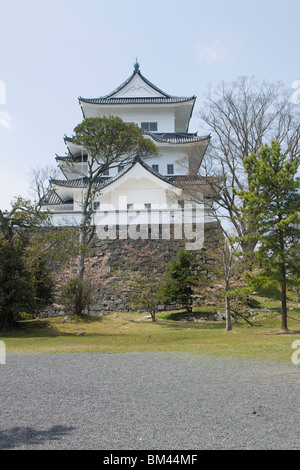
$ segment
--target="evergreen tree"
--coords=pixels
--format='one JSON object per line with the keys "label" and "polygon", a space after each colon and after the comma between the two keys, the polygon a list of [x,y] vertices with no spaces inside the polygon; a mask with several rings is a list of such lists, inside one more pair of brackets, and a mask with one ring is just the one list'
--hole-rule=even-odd
{"label": "evergreen tree", "polygon": [[281,286],[282,320],[281,328],[287,331],[287,272],[292,260],[291,254],[300,237],[299,220],[300,203],[299,188],[299,180],[296,176],[299,165],[299,157],[292,160],[282,153],[278,142],[272,140],[271,147],[266,145],[261,148],[258,154],[252,154],[245,159],[245,167],[249,180],[249,190],[240,192],[243,204],[241,208],[244,217],[253,217],[255,224],[255,232],[252,236],[257,238],[259,242],[257,254],[263,272],[261,277],[277,283]]}
{"label": "evergreen tree", "polygon": [[165,278],[159,290],[158,296],[159,300],[166,304],[177,302],[185,306],[188,311],[192,311],[192,302],[193,288],[196,284],[196,276],[194,270],[194,266],[195,254],[191,252],[180,249],[176,259],[169,262],[165,274]]}
{"label": "evergreen tree", "polygon": [[34,310],[38,310],[48,305],[53,302],[54,282],[51,271],[48,266],[47,261],[45,257],[40,257],[35,260],[31,267],[30,272],[34,298]]}
{"label": "evergreen tree", "polygon": [[25,258],[25,248],[23,239],[20,236],[8,241],[0,234],[0,327],[11,329],[16,321],[20,312],[25,311],[31,311],[34,306],[34,293],[32,281],[30,273],[26,267]]}
{"label": "evergreen tree", "polygon": [[[14,200],[10,210],[3,212],[0,208],[0,326],[7,328],[12,328],[21,312],[35,313],[41,308],[49,304],[53,300],[52,295],[54,288],[54,283],[50,272],[49,263],[54,254],[60,253],[59,245],[63,243],[63,238],[68,236],[69,232],[61,234],[48,231],[50,224],[49,212],[41,211],[40,205],[19,197]],[[66,257],[65,251],[60,255]]]}
{"label": "evergreen tree", "polygon": [[288,276],[288,282],[289,286],[296,290],[296,297],[298,304],[300,301],[300,242],[292,249],[291,253],[291,257],[292,259],[289,267]]}
{"label": "evergreen tree", "polygon": [[82,316],[85,310],[89,311],[90,305],[92,301],[93,295],[93,285],[91,281],[87,279],[80,279],[77,277],[73,277],[65,285],[62,293],[61,300],[63,304],[67,309],[70,313],[76,316]]}

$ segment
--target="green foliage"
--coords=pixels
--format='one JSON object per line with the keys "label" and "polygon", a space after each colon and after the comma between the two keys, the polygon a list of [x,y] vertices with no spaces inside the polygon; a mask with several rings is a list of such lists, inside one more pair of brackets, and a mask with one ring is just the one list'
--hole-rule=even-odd
{"label": "green foliage", "polygon": [[51,231],[49,221],[49,213],[41,210],[30,201],[18,197],[12,204],[11,210],[7,212],[0,211],[0,322],[2,326],[11,328],[19,318],[20,313],[33,315],[40,309],[52,302],[53,298],[54,284],[50,270],[49,264],[58,259],[67,259],[66,250],[66,242],[70,237],[70,232],[65,230]]}
{"label": "green foliage", "polygon": [[[253,154],[245,159],[245,168],[249,176],[249,191],[243,191],[239,194],[243,197],[244,206],[242,209],[244,216],[250,215],[254,217],[256,232],[254,236],[258,237],[260,244],[259,253],[266,258],[272,259],[277,262],[285,261],[288,254],[287,248],[299,240],[299,225],[300,198],[299,193],[300,181],[296,176],[299,165],[299,159],[289,160],[281,152],[280,146],[277,142],[273,141],[270,149],[267,145],[262,147],[258,155]],[[273,257],[276,252],[276,259]]]}
{"label": "green foliage", "polygon": [[48,305],[53,302],[54,281],[52,275],[45,258],[38,258],[31,267],[30,271],[32,283],[34,299],[34,309],[38,310]]}
{"label": "green foliage", "polygon": [[33,287],[30,273],[26,267],[25,258],[24,254],[25,250],[23,240],[18,237],[10,242],[0,235],[0,326],[7,328],[11,328],[16,320],[20,311],[24,310],[31,311],[34,307],[34,300]]}
{"label": "green foliage", "polygon": [[142,158],[158,153],[157,148],[150,139],[144,137],[137,125],[130,123],[125,123],[121,118],[114,116],[104,116],[100,118],[87,118],[81,123],[75,127],[74,143],[83,146],[90,156],[96,160],[101,169],[101,172],[109,168],[112,164],[115,166],[125,161],[129,162],[132,157],[138,156]]}
{"label": "green foliage", "polygon": [[8,240],[8,239],[12,240],[16,227],[19,227],[19,236],[27,237],[29,231],[34,227],[39,227],[48,225],[50,220],[50,216],[48,211],[41,211],[40,208],[35,206],[30,200],[26,200],[18,196],[12,203],[11,211],[3,212],[0,208],[0,229],[3,236]]}
{"label": "green foliage", "polygon": [[150,313],[153,321],[156,321],[156,314],[158,307],[159,300],[158,297],[158,291],[160,284],[160,279],[156,273],[151,273],[140,270],[135,271],[127,268],[126,271],[122,273],[117,273],[118,278],[122,281],[122,290],[128,292],[129,307],[133,310],[141,310]]}
{"label": "green foliage", "polygon": [[0,325],[11,329],[18,318],[21,311],[28,314],[33,314],[41,308],[49,304],[53,299],[54,283],[50,271],[44,258],[37,259],[33,261],[29,259],[28,240],[16,235],[11,241],[7,240],[2,236],[0,236]]}
{"label": "green foliage", "polygon": [[78,277],[74,277],[69,280],[66,284],[64,288],[62,293],[61,300],[63,304],[70,313],[74,315],[79,316],[83,315],[84,311],[89,309],[90,305],[92,301],[93,287],[92,283],[88,280],[79,279]]}
{"label": "green foliage", "polygon": [[253,273],[248,273],[248,278],[252,278],[252,282],[259,282],[263,285],[273,282],[277,283],[281,286],[282,296],[282,328],[287,330],[286,299],[287,273],[293,261],[293,249],[300,239],[299,218],[300,209],[299,180],[296,176],[299,165],[299,158],[289,159],[282,153],[278,142],[272,141],[271,147],[263,146],[258,154],[253,154],[245,159],[245,168],[248,174],[249,182],[249,191],[244,191],[240,193],[243,203],[241,210],[244,218],[251,217],[254,222],[255,233],[247,237],[256,237],[259,243],[256,255],[260,269]]}
{"label": "green foliage", "polygon": [[58,227],[60,228],[48,227],[44,228],[38,227],[32,227],[29,231],[29,243],[27,249],[29,258],[33,263],[37,258],[42,258],[46,260],[48,264],[54,265],[56,264],[60,265],[67,264],[71,258],[77,255],[80,249],[78,245],[78,228],[74,227]]}
{"label": "green foliage", "polygon": [[291,288],[296,290],[297,296],[297,300],[299,303],[300,299],[300,242],[299,242],[292,248],[291,253],[291,260],[289,264],[288,271],[288,284]]}
{"label": "green foliage", "polygon": [[159,300],[166,304],[177,302],[183,304],[190,312],[192,308],[192,302],[193,288],[196,284],[197,278],[195,274],[195,268],[194,264],[195,256],[192,252],[181,249],[179,251],[176,259],[169,262],[165,274],[165,278],[159,290],[158,295]]}

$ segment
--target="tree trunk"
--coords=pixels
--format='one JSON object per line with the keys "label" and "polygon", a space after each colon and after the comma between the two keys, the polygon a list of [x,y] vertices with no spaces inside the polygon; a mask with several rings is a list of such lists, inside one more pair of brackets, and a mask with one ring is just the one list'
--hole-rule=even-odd
{"label": "tree trunk", "polygon": [[286,273],[285,264],[281,262],[281,273],[282,277],[281,284],[281,291],[282,295],[281,296],[282,314],[282,318],[281,329],[285,331],[288,331],[287,322],[287,302],[286,281]]}
{"label": "tree trunk", "polygon": [[226,327],[225,331],[231,331],[232,329],[231,317],[230,302],[230,298],[227,294],[228,291],[229,293],[229,283],[228,279],[226,279],[225,284],[225,313],[226,323]]}
{"label": "tree trunk", "polygon": [[11,242],[12,238],[12,232],[10,229],[8,221],[3,215],[2,211],[0,209],[0,225],[2,233],[5,239]]}
{"label": "tree trunk", "polygon": [[6,307],[5,309],[5,313],[0,317],[0,331],[4,331],[11,330],[13,327],[15,322],[14,321],[14,312],[10,311],[12,310]]}
{"label": "tree trunk", "polygon": [[93,181],[91,180],[89,183],[82,205],[81,212],[81,220],[79,230],[79,252],[77,266],[78,275],[77,273],[78,278],[82,280],[84,275],[85,263],[85,249],[87,242],[87,224],[89,216],[89,210],[90,196],[91,194]]}
{"label": "tree trunk", "polygon": [[230,299],[226,294],[225,299],[225,304],[226,308],[225,312],[226,322],[226,327],[225,331],[231,331],[232,329],[231,319],[230,306]]}
{"label": "tree trunk", "polygon": [[151,310],[153,311],[149,312],[151,313],[151,317],[153,322],[156,322],[156,311]]}
{"label": "tree trunk", "polygon": [[225,313],[226,323],[226,327],[225,331],[231,331],[232,329],[231,322],[230,305],[230,299],[226,293],[225,296]]}
{"label": "tree trunk", "polygon": [[78,269],[78,278],[82,280],[83,278],[85,266],[85,256],[83,251],[86,240],[86,227],[81,225],[79,229],[79,235],[80,251],[78,255],[77,267]]}

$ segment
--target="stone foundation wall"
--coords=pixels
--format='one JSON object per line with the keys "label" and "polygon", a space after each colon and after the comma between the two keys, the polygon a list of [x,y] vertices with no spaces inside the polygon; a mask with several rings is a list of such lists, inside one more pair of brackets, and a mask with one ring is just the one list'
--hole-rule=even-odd
{"label": "stone foundation wall", "polygon": [[[168,262],[176,257],[178,252],[181,248],[185,249],[186,243],[184,239],[178,240],[174,239],[171,232],[171,237],[169,240],[159,239],[155,240],[135,239],[130,239],[122,240],[118,239],[110,240],[102,240],[95,236],[92,242],[92,256],[99,257],[106,257],[106,271],[105,282],[96,288],[95,300],[91,308],[90,314],[99,315],[112,311],[129,311],[129,293],[122,292],[122,282],[116,273],[123,270],[129,269],[133,271],[142,270],[152,275],[154,273],[158,278],[162,276]],[[205,224],[204,239],[204,249],[195,252],[200,262],[213,263],[209,258],[209,251],[215,246],[223,240],[223,236],[222,231],[217,223],[212,222]],[[161,304],[160,309],[171,309],[180,308],[180,305],[165,306]],[[201,272],[208,278],[214,278],[214,273],[206,270]]]}
{"label": "stone foundation wall", "polygon": [[[170,240],[162,239],[152,239],[149,233],[149,239],[100,239],[96,234],[92,239],[89,256],[86,260],[86,267],[85,276],[93,281],[95,285],[95,292],[93,302],[90,309],[90,314],[99,316],[113,311],[117,312],[133,310],[129,300],[131,294],[124,287],[120,273],[140,271],[160,279],[164,272],[169,261],[176,258],[180,248],[186,249],[186,239],[174,239],[172,230]],[[72,268],[64,269],[59,269],[59,263],[54,261],[52,268],[56,275],[57,294],[55,304],[39,313],[39,317],[48,317],[69,314],[60,303],[60,294],[62,287],[70,277],[76,276],[76,260],[74,257]],[[200,263],[205,263],[207,267],[215,262],[208,255],[212,249],[223,240],[223,233],[217,222],[205,223],[204,238],[204,247],[199,251],[194,251]],[[215,275],[208,268],[199,272],[212,280]],[[160,305],[158,309],[178,309],[183,306],[174,304],[170,306]],[[72,235],[77,242],[76,229]],[[201,296],[198,301],[201,305]],[[194,304],[197,305],[197,299]]]}

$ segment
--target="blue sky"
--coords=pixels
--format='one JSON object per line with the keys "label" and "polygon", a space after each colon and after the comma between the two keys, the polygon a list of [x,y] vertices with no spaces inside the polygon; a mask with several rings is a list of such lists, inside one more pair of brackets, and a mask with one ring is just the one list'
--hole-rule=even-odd
{"label": "blue sky", "polygon": [[8,209],[14,196],[28,196],[31,169],[55,165],[55,154],[64,155],[66,150],[63,140],[64,134],[70,135],[82,118],[78,97],[98,97],[109,93],[131,75],[135,58],[139,61],[142,74],[160,88],[168,93],[183,96],[197,95],[197,100],[189,131],[202,133],[202,125],[196,113],[209,86],[215,87],[220,81],[230,82],[242,75],[272,82],[281,81],[289,89],[294,81],[300,78],[300,4],[299,0],[252,0],[248,3],[244,0],[154,0],[146,2],[139,0],[12,0],[8,1],[0,0],[0,164],[0,209]]}

